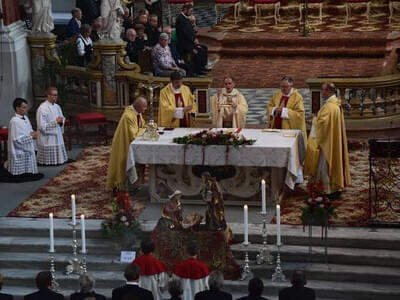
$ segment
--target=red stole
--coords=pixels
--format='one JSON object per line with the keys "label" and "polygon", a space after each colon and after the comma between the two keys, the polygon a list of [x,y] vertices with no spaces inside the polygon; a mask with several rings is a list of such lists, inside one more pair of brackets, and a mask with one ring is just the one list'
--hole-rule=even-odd
{"label": "red stole", "polygon": [[195,280],[203,278],[209,275],[210,271],[208,267],[202,262],[197,259],[194,258],[190,258],[186,260],[176,264],[175,269],[174,267],[173,273],[175,274],[181,278],[191,279],[195,279]]}
{"label": "red stole", "polygon": [[137,120],[138,128],[142,127],[141,126],[141,118],[140,114],[137,114]]}
{"label": "red stole", "polygon": [[[175,103],[177,108],[181,108],[185,107],[185,106],[182,95],[181,93],[174,93],[175,99]],[[188,127],[186,117],[186,113],[184,113],[184,115],[183,119],[179,119],[179,127]],[[180,98],[181,106],[178,105],[178,104]]]}
{"label": "red stole", "polygon": [[[281,114],[278,114],[274,116],[274,127],[272,128],[278,129],[282,129],[282,119]],[[286,96],[282,95],[278,108],[279,107],[285,108],[287,104],[289,97],[290,96]]]}
{"label": "red stole", "polygon": [[132,264],[136,264],[139,266],[140,270],[140,275],[143,276],[150,276],[158,274],[163,272],[167,272],[168,270],[164,263],[152,256],[152,254],[144,254],[136,258],[132,263]]}

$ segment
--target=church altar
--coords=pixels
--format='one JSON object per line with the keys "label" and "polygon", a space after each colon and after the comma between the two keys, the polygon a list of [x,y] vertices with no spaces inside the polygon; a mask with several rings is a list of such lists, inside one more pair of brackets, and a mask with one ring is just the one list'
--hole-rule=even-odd
{"label": "church altar", "polygon": [[173,138],[205,130],[198,128],[175,128],[170,131],[163,130],[158,141],[146,141],[141,136],[131,143],[128,155],[126,169],[130,183],[136,182],[138,178],[135,164],[148,164],[150,168],[150,196],[152,202],[164,202],[173,191],[180,190],[183,194],[182,199],[184,203],[197,203],[201,202],[201,191],[203,186],[201,175],[204,171],[209,171],[211,175],[216,177],[222,190],[226,204],[237,205],[247,204],[260,205],[260,183],[263,178],[266,182],[267,194],[271,202],[276,200],[284,184],[293,189],[305,155],[305,147],[300,130],[276,130],[272,131],[256,129],[243,129],[241,133],[248,139],[253,139],[257,141],[252,145],[235,147],[222,145],[185,145],[173,143]]}

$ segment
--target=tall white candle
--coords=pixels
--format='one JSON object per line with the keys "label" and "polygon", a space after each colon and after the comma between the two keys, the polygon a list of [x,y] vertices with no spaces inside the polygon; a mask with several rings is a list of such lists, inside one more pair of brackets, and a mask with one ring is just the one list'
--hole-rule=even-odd
{"label": "tall white candle", "polygon": [[82,213],[81,218],[81,249],[81,253],[85,254],[86,252],[86,244],[85,227],[85,217]]}
{"label": "tall white candle", "polygon": [[266,213],[266,186],[264,178],[261,182],[262,201],[262,211],[261,211],[262,213]]}
{"label": "tall white candle", "polygon": [[281,244],[281,236],[280,219],[280,206],[278,203],[276,206],[276,218],[277,234],[277,246],[280,246]]}
{"label": "tall white candle", "polygon": [[54,226],[53,217],[53,213],[49,213],[50,231],[49,229],[50,239],[50,252],[54,252]]}
{"label": "tall white candle", "polygon": [[72,224],[75,225],[76,225],[76,209],[75,196],[73,193],[71,196],[71,200],[72,216]]}
{"label": "tall white candle", "polygon": [[246,244],[250,243],[248,241],[248,206],[246,205],[244,205],[244,243]]}

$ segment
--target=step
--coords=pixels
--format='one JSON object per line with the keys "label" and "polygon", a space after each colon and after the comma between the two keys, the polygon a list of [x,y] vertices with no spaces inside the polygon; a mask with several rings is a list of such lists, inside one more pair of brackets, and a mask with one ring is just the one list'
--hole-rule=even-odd
{"label": "step", "polygon": [[[374,266],[354,265],[327,264],[323,263],[294,262],[288,262],[286,261],[282,263],[282,269],[288,278],[295,270],[304,270],[309,280],[339,281],[354,282],[362,282],[367,283],[371,282],[383,284],[400,284],[400,268]],[[252,260],[250,264],[253,274],[258,277],[266,279],[270,279],[275,269],[276,264],[274,259],[272,264],[265,264],[258,265]],[[243,260],[238,260],[237,263],[241,266],[245,265]]]}
{"label": "step", "polygon": [[[358,248],[340,248],[332,247],[328,248],[328,254],[326,257],[324,247],[313,247],[311,256],[309,255],[309,251],[308,247],[284,245],[281,248],[281,260],[284,262],[324,262],[326,261],[331,264],[361,265],[391,267],[400,267],[400,251],[392,250],[356,249]],[[231,245],[231,249],[236,259],[244,259],[245,247],[241,244]],[[257,254],[261,248],[261,245],[249,245],[248,252],[250,260],[255,260]],[[272,246],[267,248],[274,256],[276,252],[276,247]]]}

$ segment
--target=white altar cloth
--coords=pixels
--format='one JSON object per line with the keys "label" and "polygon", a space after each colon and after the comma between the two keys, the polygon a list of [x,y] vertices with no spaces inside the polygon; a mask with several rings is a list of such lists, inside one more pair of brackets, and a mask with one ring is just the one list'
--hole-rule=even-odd
{"label": "white altar cloth", "polygon": [[[241,133],[248,139],[257,139],[253,145],[234,147],[229,145],[228,161],[227,165],[238,166],[253,166],[262,167],[283,168],[287,169],[285,182],[288,187],[293,189],[305,155],[305,147],[300,130],[281,130],[278,132],[264,132],[259,129],[243,129]],[[184,145],[178,144],[172,142],[173,138],[182,136],[204,130],[199,128],[176,128],[171,131],[165,131],[160,137],[158,141],[146,141],[141,137],[134,140],[130,145],[128,154],[126,171],[130,182],[133,183],[138,179],[136,170],[135,163],[144,164],[148,164],[203,165],[203,146],[195,145],[188,145],[186,151],[184,163]],[[204,165],[215,166],[221,166],[226,165],[226,146],[220,145],[212,145],[204,147]]]}

